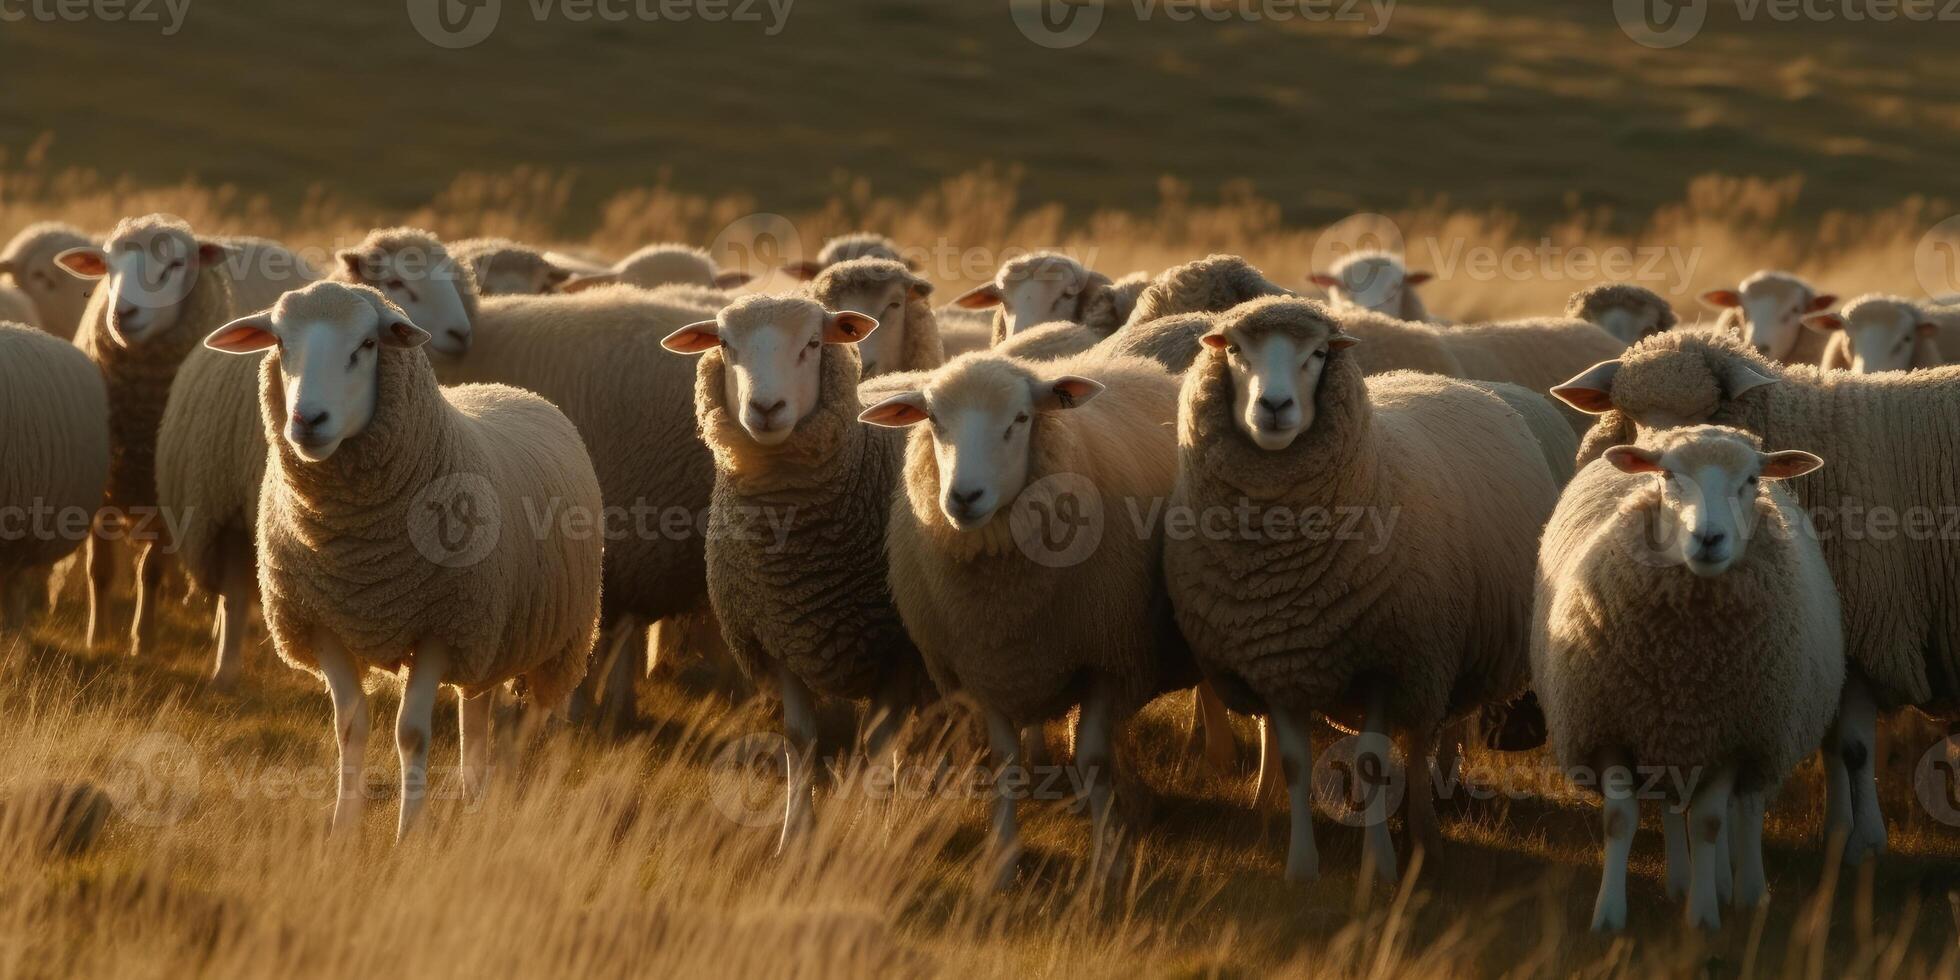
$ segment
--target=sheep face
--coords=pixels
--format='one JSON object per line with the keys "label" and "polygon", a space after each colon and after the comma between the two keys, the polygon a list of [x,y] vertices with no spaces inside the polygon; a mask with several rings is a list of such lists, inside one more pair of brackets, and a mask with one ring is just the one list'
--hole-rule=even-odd
{"label": "sheep face", "polygon": [[428,342],[431,337],[374,289],[321,281],[282,297],[275,308],[235,320],[212,334],[205,342],[209,348],[229,353],[251,354],[277,347],[286,412],[282,433],[299,459],[313,463],[331,457],[341,444],[365,431],[375,415],[380,348],[410,349]]}
{"label": "sheep face", "polygon": [[337,254],[352,281],[375,288],[431,335],[430,350],[441,355],[460,357],[469,351],[473,329],[464,297],[463,272],[443,247],[433,243],[396,249],[346,250]]}
{"label": "sheep face", "polygon": [[1664,330],[1660,311],[1648,307],[1639,308],[1620,306],[1600,310],[1595,316],[1594,323],[1623,342],[1629,344]]}
{"label": "sheep face", "polygon": [[1372,253],[1358,253],[1339,262],[1326,274],[1314,273],[1309,280],[1327,291],[1331,300],[1337,305],[1369,310],[1398,318],[1404,310],[1404,292],[1431,279],[1429,272],[1408,272],[1400,260],[1392,256]]}
{"label": "sheep face", "polygon": [[1870,298],[1859,301],[1846,308],[1842,313],[1814,313],[1804,318],[1806,327],[1824,331],[1843,331],[1852,357],[1851,370],[1858,374],[1910,369],[1916,363],[1941,363],[1936,349],[1938,327],[1926,319],[1914,304],[1898,300]]}
{"label": "sheep face", "polygon": [[1203,336],[1202,343],[1225,356],[1233,390],[1233,415],[1239,429],[1257,446],[1268,451],[1284,450],[1314,423],[1316,398],[1330,353],[1358,342],[1324,319],[1312,318],[1280,330],[1235,322]]}
{"label": "sheep face", "polygon": [[1723,574],[1742,557],[1763,507],[1770,505],[1762,482],[1799,476],[1822,466],[1821,458],[1798,449],[1767,454],[1758,450],[1752,439],[1735,430],[1707,426],[1666,432],[1655,449],[1621,445],[1607,450],[1604,458],[1625,473],[1654,473],[1659,479],[1660,506],[1655,509],[1657,554],[1663,561],[1684,566],[1697,577],[1710,578]]}
{"label": "sheep face", "polygon": [[1109,285],[1107,278],[1094,273],[1072,258],[1055,253],[1039,253],[1010,261],[1001,268],[994,282],[976,288],[955,299],[956,306],[968,309],[1003,308],[1006,321],[1006,335],[1011,336],[1040,325],[1060,320],[1073,321],[1079,318],[1084,292],[1098,285]]}
{"label": "sheep face", "polygon": [[1797,345],[1806,315],[1828,309],[1836,303],[1835,295],[1817,295],[1807,283],[1786,274],[1763,272],[1745,280],[1739,289],[1717,289],[1702,294],[1702,300],[1713,307],[1738,310],[1742,320],[1742,340],[1766,356],[1778,360],[1786,358]]}
{"label": "sheep face", "polygon": [[105,279],[108,292],[107,325],[112,335],[123,347],[135,347],[166,333],[177,321],[183,304],[193,291],[201,268],[223,262],[233,251],[222,243],[196,240],[187,227],[174,222],[147,219],[122,225],[104,248],[80,247],[63,251],[57,260],[66,271],[85,279]]}
{"label": "sheep face", "polygon": [[851,283],[822,298],[825,305],[838,310],[854,312],[875,320],[879,326],[875,333],[859,344],[863,378],[869,378],[895,369],[903,363],[906,338],[911,328],[907,320],[908,302],[929,297],[932,286],[914,276],[884,280]]}
{"label": "sheep face", "polygon": [[928,421],[937,471],[940,510],[952,527],[962,532],[979,529],[1021,494],[1029,478],[1032,424],[1037,414],[1071,409],[1083,405],[1103,389],[1099,382],[1072,375],[1036,377],[1025,366],[1005,358],[968,356],[935,374],[922,388],[894,395],[861,413],[861,420],[880,426],[905,427]]}
{"label": "sheep face", "polygon": [[542,256],[518,250],[482,255],[475,263],[474,271],[481,295],[536,295],[560,292],[572,273],[547,261]]}
{"label": "sheep face", "polygon": [[96,285],[96,280],[77,276],[58,263],[58,256],[70,248],[87,246],[87,240],[73,233],[45,235],[0,260],[0,274],[6,274],[32,301],[45,327],[58,332],[72,330],[79,321]]}
{"label": "sheep face", "polygon": [[1705,423],[1731,403],[1759,387],[1781,381],[1739,350],[1702,352],[1635,347],[1625,358],[1597,363],[1551,391],[1555,397],[1582,412],[1597,416],[1619,410],[1643,433]]}
{"label": "sheep face", "polygon": [[799,423],[818,407],[822,385],[822,345],[856,343],[880,328],[877,319],[854,311],[827,311],[809,300],[756,296],[732,304],[716,319],[683,327],[661,341],[664,347],[678,353],[696,354],[720,347],[724,360],[724,407],[735,413],[741,427],[760,446],[777,446],[788,440]]}

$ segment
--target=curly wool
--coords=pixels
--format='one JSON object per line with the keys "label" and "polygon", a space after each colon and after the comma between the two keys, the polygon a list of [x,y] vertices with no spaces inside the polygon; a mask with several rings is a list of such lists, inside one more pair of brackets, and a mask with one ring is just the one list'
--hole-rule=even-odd
{"label": "curly wool", "polygon": [[[1755,519],[1742,556],[1717,578],[1700,578],[1680,564],[1656,560],[1655,535],[1664,506],[1655,476],[1625,474],[1603,460],[1590,464],[1561,499],[1542,540],[1533,628],[1533,678],[1561,764],[1570,769],[1600,765],[1600,752],[1611,749],[1636,767],[1671,767],[1684,773],[1735,764],[1740,792],[1770,791],[1818,745],[1835,714],[1844,677],[1844,639],[1836,592],[1812,529],[1786,490],[1765,481],[1752,504]],[[1666,452],[1690,440],[1710,440],[1712,452],[1755,453],[1755,438],[1731,429],[1666,430],[1648,446]]]}
{"label": "curly wool", "polygon": [[1213,254],[1205,258],[1167,269],[1148,283],[1137,297],[1127,323],[1133,326],[1180,314],[1199,313],[1219,313],[1246,302],[1268,296],[1296,295],[1272,282],[1242,257],[1228,254]]}
{"label": "curly wool", "polygon": [[1666,332],[1679,324],[1679,317],[1666,301],[1652,290],[1630,283],[1606,283],[1592,286],[1573,294],[1570,298],[1564,312],[1565,317],[1589,322],[1603,327],[1602,320],[1612,311],[1625,311],[1637,317],[1653,314],[1655,318],[1655,332]]}
{"label": "curly wool", "polygon": [[[1531,578],[1537,536],[1558,495],[1537,446],[1511,409],[1483,387],[1432,376],[1401,372],[1365,380],[1352,350],[1330,351],[1315,399],[1315,421],[1289,448],[1270,452],[1253,445],[1233,420],[1233,384],[1225,354],[1207,351],[1185,376],[1178,421],[1179,477],[1171,507],[1195,513],[1244,507],[1304,513],[1394,515],[1393,533],[1319,534],[1175,535],[1166,543],[1165,568],[1179,626],[1223,697],[1240,710],[1263,711],[1276,706],[1357,722],[1371,684],[1376,686],[1398,724],[1431,732],[1453,713],[1515,693],[1526,681]],[[1238,308],[1228,319],[1243,329],[1299,332],[1316,319],[1331,327],[1336,315],[1312,300],[1273,299]]]}
{"label": "curly wool", "polygon": [[873,291],[893,282],[925,285],[924,291],[908,291],[903,308],[905,334],[902,340],[900,362],[889,369],[896,372],[937,368],[946,361],[946,354],[934,310],[930,303],[930,285],[902,263],[891,259],[868,257],[833,261],[805,287],[806,293],[827,310],[838,310],[841,296],[848,293]]}
{"label": "curly wool", "polygon": [[773,676],[772,664],[781,662],[816,691],[836,698],[869,699],[896,676],[915,686],[925,678],[918,652],[905,633],[887,583],[885,541],[891,501],[898,482],[903,434],[858,423],[858,358],[852,345],[827,344],[822,347],[820,401],[784,444],[770,448],[756,444],[725,405],[725,361],[720,350],[707,351],[698,364],[695,400],[702,438],[716,458],[717,473],[706,554],[708,591],[728,645],[751,675],[759,680]]}
{"label": "curly wool", "polygon": [[[1867,375],[1772,363],[1733,337],[1676,330],[1646,339],[1628,350],[1608,391],[1615,410],[1604,414],[1582,442],[1579,459],[1583,465],[1614,445],[1634,442],[1648,429],[1707,423],[1731,426],[1758,435],[1769,450],[1801,449],[1821,455],[1829,465],[1791,482],[1804,509],[1819,520],[1825,558],[1842,597],[1849,656],[1871,682],[1880,706],[1914,705],[1941,712],[1960,708],[1960,603],[1953,600],[1951,582],[1960,581],[1960,552],[1940,541],[1941,523],[1960,510],[1960,367]],[[1877,508],[1905,518],[1916,510],[1934,515],[1933,539],[1902,533],[1879,535],[1861,524],[1839,528],[1837,521],[1859,522]],[[1728,397],[1730,370],[1740,364],[1777,381]]]}
{"label": "curly wool", "polygon": [[[1131,524],[1131,507],[1144,514],[1168,495],[1175,475],[1170,422],[1175,412],[1176,382],[1153,362],[1085,356],[1039,366],[1044,376],[1077,374],[1103,382],[1107,389],[1078,408],[1033,414],[1026,488],[982,527],[964,533],[949,524],[940,508],[940,486],[930,426],[914,426],[907,445],[903,492],[894,498],[889,534],[890,584],[902,618],[941,692],[964,691],[1018,725],[1056,718],[1081,701],[1092,674],[1116,683],[1119,710],[1131,710],[1162,693],[1195,683],[1197,676],[1169,613],[1160,572],[1161,521],[1152,535],[1137,534]],[[1057,568],[1036,562],[1018,545],[1011,526],[1013,512],[1054,505],[1038,485],[1050,477],[1096,488],[1104,524],[1099,544],[1079,563]],[[992,353],[956,357],[930,379],[936,390],[1002,382],[1031,383],[1033,367]]]}
{"label": "curly wool", "polygon": [[71,514],[93,514],[101,502],[109,471],[110,431],[108,400],[101,373],[74,345],[32,327],[0,322],[0,414],[8,423],[0,428],[0,506],[20,515],[46,514],[54,523],[45,526],[48,532],[0,535],[0,576],[50,565],[77,549],[86,534],[69,534]]}
{"label": "curly wool", "polygon": [[[315,629],[329,630],[363,666],[391,670],[411,658],[417,644],[437,640],[448,645],[452,663],[444,679],[472,696],[518,676],[539,704],[556,705],[582,680],[598,628],[602,541],[595,535],[532,533],[531,513],[556,505],[556,513],[599,513],[599,486],[576,429],[549,403],[530,393],[492,384],[440,389],[423,352],[386,349],[379,356],[374,420],[324,461],[304,463],[280,434],[285,412],[277,353],[263,359],[260,391],[265,435],[273,445],[258,525],[259,579],[266,623],[281,657],[294,666],[317,673],[311,645]],[[440,479],[475,476],[494,488],[498,499],[477,504],[497,508],[503,524],[488,555],[478,562],[449,568],[420,553],[411,536],[411,513],[431,504],[421,496]]]}

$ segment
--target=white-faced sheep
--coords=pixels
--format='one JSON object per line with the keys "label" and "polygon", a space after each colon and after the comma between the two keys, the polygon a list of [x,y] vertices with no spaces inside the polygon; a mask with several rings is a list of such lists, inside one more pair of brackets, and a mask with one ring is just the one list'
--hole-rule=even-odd
{"label": "white-faced sheep", "polygon": [[1830,335],[1821,366],[1848,369],[1858,373],[1933,368],[1960,360],[1960,305],[1946,306],[1907,300],[1901,297],[1872,294],[1852,301],[1839,313],[1813,313],[1803,319],[1806,327]]}
{"label": "white-faced sheep", "polygon": [[83,544],[103,495],[109,468],[109,407],[102,374],[88,358],[67,341],[25,325],[0,322],[0,416],[8,420],[0,430],[0,554],[0,623],[15,630],[35,603],[36,591],[45,589],[48,568]]}
{"label": "white-faced sheep", "polygon": [[856,259],[875,258],[900,262],[916,273],[918,264],[905,256],[896,242],[884,235],[871,232],[855,232],[830,238],[823,245],[814,259],[791,262],[783,267],[783,271],[795,279],[809,281],[831,265]]}
{"label": "white-faced sheep", "polygon": [[806,288],[813,299],[826,310],[854,312],[870,317],[879,324],[876,332],[855,344],[865,378],[892,372],[926,370],[938,367],[946,357],[935,314],[929,302],[933,286],[899,261],[876,258],[862,258],[833,263],[820,272]]}
{"label": "white-faced sheep", "polygon": [[722,270],[707,252],[694,246],[675,243],[659,243],[640,248],[609,268],[577,275],[564,284],[563,291],[574,292],[604,284],[621,283],[648,289],[663,286],[691,286],[717,290],[731,290],[750,282],[753,277],[748,273],[736,270]]}
{"label": "white-faced sheep", "polygon": [[1327,291],[1330,300],[1335,307],[1368,310],[1400,319],[1419,322],[1433,319],[1414,289],[1433,278],[1430,272],[1407,269],[1401,258],[1385,252],[1362,250],[1345,255],[1324,273],[1316,272],[1308,277],[1313,284]]}
{"label": "white-faced sheep", "polygon": [[576,428],[541,396],[494,384],[441,389],[421,348],[431,337],[373,288],[328,282],[288,294],[271,310],[232,321],[209,337],[209,346],[259,361],[262,422],[272,447],[256,532],[265,620],[283,660],[324,677],[334,703],[341,776],[334,818],[335,829],[354,829],[366,789],[361,773],[368,722],[363,677],[369,670],[406,670],[396,733],[402,768],[398,839],[412,827],[425,799],[431,716],[439,684],[457,688],[466,786],[478,792],[487,773],[489,712],[494,688],[515,677],[540,704],[557,707],[582,677],[597,633],[603,541],[595,523],[602,507],[598,481]]}
{"label": "white-faced sheep", "polygon": [[971,310],[996,308],[991,343],[996,344],[1017,333],[1054,321],[1072,321],[1107,337],[1129,319],[1137,298],[1149,281],[1139,272],[1117,281],[1091,270],[1071,256],[1053,252],[1035,252],[1004,262],[993,281],[974,288],[954,300],[953,306]]}
{"label": "white-faced sheep", "polygon": [[94,281],[74,276],[57,263],[58,256],[69,249],[88,247],[94,243],[76,228],[57,222],[39,222],[22,229],[0,251],[0,282],[8,281],[31,301],[34,316],[28,323],[63,339],[72,339],[94,287]]}
{"label": "white-faced sheep", "polygon": [[[1411,836],[1424,841],[1436,833],[1427,770],[1437,736],[1451,717],[1523,689],[1526,676],[1532,566],[1537,536],[1557,497],[1557,487],[1527,426],[1505,402],[1484,387],[1410,372],[1365,379],[1337,315],[1315,300],[1275,297],[1242,305],[1222,316],[1204,340],[1208,350],[1185,376],[1178,426],[1179,475],[1172,512],[1204,513],[1247,507],[1292,519],[1255,523],[1260,533],[1171,535],[1163,559],[1179,625],[1207,675],[1236,710],[1269,714],[1286,767],[1293,818],[1287,876],[1303,881],[1319,874],[1312,829],[1310,717],[1314,712],[1360,727],[1359,765],[1387,773],[1390,733],[1407,735]],[[1397,863],[1387,829],[1387,793],[1377,786],[1368,801],[1367,845],[1376,873],[1393,880]]]}
{"label": "white-faced sheep", "polygon": [[[176,376],[157,436],[156,465],[157,501],[165,513],[174,515],[174,552],[196,587],[219,598],[219,616],[212,682],[226,687],[237,677],[248,610],[256,595],[254,528],[268,452],[256,397],[257,360],[201,347],[190,352]],[[460,358],[468,349],[477,296],[468,267],[454,261],[433,235],[415,228],[373,230],[361,243],[337,253],[331,279],[375,287],[432,335],[427,351],[438,358]],[[281,284],[261,282],[255,292],[262,295]],[[263,308],[234,302],[240,313]]]}
{"label": "white-faced sheep", "polygon": [[1828,309],[1837,303],[1837,296],[1820,293],[1807,281],[1787,272],[1763,270],[1744,280],[1739,287],[1710,290],[1700,295],[1703,302],[1722,311],[1715,328],[1735,336],[1768,358],[1787,364],[1820,364],[1829,334],[1804,327],[1804,317]]}
{"label": "white-faced sheep", "polygon": [[1833,833],[1849,832],[1846,857],[1854,862],[1885,847],[1885,829],[1874,786],[1874,728],[1876,708],[1917,705],[1937,713],[1960,703],[1960,605],[1952,601],[1950,583],[1960,579],[1960,550],[1937,527],[1943,516],[1960,512],[1960,368],[1868,375],[1772,363],[1733,337],[1675,330],[1640,342],[1618,360],[1603,362],[1553,392],[1577,408],[1604,416],[1581,444],[1581,462],[1596,458],[1610,446],[1633,443],[1657,429],[1705,423],[1734,426],[1757,435],[1771,451],[1802,448],[1830,460],[1831,465],[1793,484],[1800,502],[1820,525],[1824,554],[1842,597],[1850,670],[1837,723],[1825,754],[1831,799],[1827,825]]}
{"label": "white-faced sheep", "polygon": [[1174,475],[1175,380],[1152,361],[1087,356],[1035,365],[987,352],[957,357],[910,389],[866,409],[861,418],[881,426],[912,426],[901,492],[893,501],[889,533],[890,587],[906,627],[942,693],[965,692],[984,710],[1000,781],[994,812],[993,853],[1002,887],[1012,880],[1019,843],[1011,781],[1022,777],[1021,729],[1080,707],[1076,761],[1088,778],[1096,844],[1091,865],[1109,871],[1119,866],[1106,844],[1111,819],[1113,739],[1116,724],[1152,698],[1198,680],[1162,592],[1161,529],[1131,533],[1124,512],[1168,496]]}
{"label": "white-faced sheep", "polygon": [[1669,788],[1676,798],[1662,805],[1686,810],[1692,853],[1686,867],[1670,845],[1670,883],[1688,871],[1689,921],[1709,929],[1719,926],[1719,880],[1730,875],[1728,843],[1735,844],[1734,900],[1750,908],[1766,897],[1760,840],[1765,802],[1796,765],[1817,748],[1836,711],[1846,666],[1838,597],[1813,528],[1789,492],[1772,483],[1812,471],[1819,458],[1796,449],[1764,454],[1756,437],[1728,427],[1702,426],[1656,432],[1643,446],[1616,446],[1588,466],[1563,495],[1542,540],[1533,624],[1532,676],[1560,762],[1585,788],[1603,795],[1604,867],[1592,924],[1596,930],[1625,927],[1627,862],[1639,816],[1639,773],[1671,773],[1694,782]]}
{"label": "white-faced sheep", "polygon": [[553,261],[540,249],[501,238],[488,237],[449,242],[448,251],[454,259],[469,266],[482,296],[513,296],[558,293],[575,274],[573,270]]}
{"label": "white-faced sheep", "polygon": [[[807,818],[817,719],[813,695],[871,702],[865,717],[863,748],[874,757],[927,682],[918,652],[907,635],[886,583],[885,538],[902,464],[904,437],[896,431],[860,424],[858,344],[882,326],[863,312],[829,310],[808,298],[756,295],[735,302],[713,319],[681,328],[663,341],[670,351],[700,355],[694,401],[702,437],[714,455],[717,473],[706,550],[708,592],[728,646],[753,679],[780,691],[785,729],[796,750],[786,835]],[[880,263],[909,275],[899,264],[870,258],[834,266],[819,275],[819,284],[849,264]]]}
{"label": "white-faced sheep", "polygon": [[1571,295],[1565,313],[1565,317],[1592,322],[1625,344],[1631,344],[1647,336],[1672,329],[1680,323],[1677,314],[1660,295],[1644,287],[1628,283],[1610,283],[1595,285]]}

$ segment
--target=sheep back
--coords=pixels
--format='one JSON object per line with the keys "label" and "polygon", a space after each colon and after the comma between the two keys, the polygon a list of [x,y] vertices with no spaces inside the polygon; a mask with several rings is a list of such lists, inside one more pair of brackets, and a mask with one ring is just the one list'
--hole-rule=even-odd
{"label": "sheep back", "polygon": [[[18,523],[0,535],[0,571],[11,572],[49,565],[71,553],[86,537],[86,520],[77,534],[71,518],[75,513],[92,515],[101,502],[110,464],[109,403],[102,376],[94,364],[68,341],[25,325],[0,322],[0,416],[8,421],[0,430],[0,503]],[[40,514],[53,523],[42,524]]]}

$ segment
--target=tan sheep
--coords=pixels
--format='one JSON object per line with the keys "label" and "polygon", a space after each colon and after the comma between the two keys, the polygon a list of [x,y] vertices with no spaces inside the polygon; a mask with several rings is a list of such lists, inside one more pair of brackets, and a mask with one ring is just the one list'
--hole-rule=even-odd
{"label": "tan sheep", "polygon": [[1845,368],[1860,373],[1931,368],[1960,361],[1960,305],[1948,306],[1915,302],[1900,297],[1874,294],[1861,297],[1847,304],[1841,313],[1824,312],[1810,314],[1803,319],[1804,326],[1830,336],[1819,364],[1832,368]]}
{"label": "tan sheep", "polygon": [[861,258],[832,263],[815,276],[805,290],[826,310],[855,312],[874,319],[879,325],[876,331],[855,345],[866,378],[886,373],[933,369],[944,363],[946,355],[930,300],[933,286],[900,262],[879,258]]}
{"label": "tan sheep", "polygon": [[1402,258],[1389,253],[1371,250],[1359,250],[1345,255],[1324,273],[1312,273],[1308,278],[1315,285],[1327,291],[1331,304],[1338,309],[1360,309],[1414,322],[1430,321],[1432,317],[1414,289],[1433,278],[1430,272],[1407,269]]}
{"label": "tan sheep", "polygon": [[93,280],[76,277],[57,264],[58,255],[70,249],[88,247],[94,243],[76,228],[57,222],[39,222],[23,228],[0,251],[0,284],[8,280],[32,302],[33,316],[28,319],[15,318],[64,339],[73,338],[95,284]]}
{"label": "tan sheep", "polygon": [[676,243],[661,243],[642,247],[607,269],[579,274],[564,283],[564,292],[574,292],[600,285],[622,283],[648,289],[663,286],[691,286],[719,290],[731,290],[749,283],[753,277],[745,272],[721,269],[707,252],[693,246]]}
{"label": "tan sheep", "polygon": [[1788,272],[1762,270],[1744,280],[1739,287],[1711,290],[1700,295],[1703,303],[1722,311],[1714,328],[1737,337],[1767,357],[1788,364],[1821,364],[1829,334],[1805,327],[1804,317],[1830,309],[1838,301],[1835,295],[1819,293],[1810,283]]}
{"label": "tan sheep", "polygon": [[102,499],[110,460],[109,406],[102,374],[89,358],[67,341],[22,324],[0,323],[0,416],[8,420],[0,430],[0,624],[18,630],[45,588],[49,567],[83,545]]}
{"label": "tan sheep", "polygon": [[490,237],[460,240],[449,243],[448,250],[453,258],[469,266],[482,296],[514,296],[559,293],[576,272],[549,258],[543,250],[501,238]]}
{"label": "tan sheep", "polygon": [[1035,252],[1004,262],[993,280],[966,292],[952,302],[955,307],[971,310],[996,308],[990,344],[996,344],[1017,333],[1053,321],[1072,321],[1107,337],[1126,322],[1149,278],[1138,272],[1117,281],[1093,271],[1071,256],[1055,252]]}
{"label": "tan sheep", "polygon": [[1609,283],[1592,286],[1571,295],[1564,314],[1567,318],[1584,320],[1602,328],[1625,344],[1631,344],[1647,336],[1673,329],[1680,320],[1668,302],[1650,289],[1629,283]]}
{"label": "tan sheep", "polygon": [[855,259],[876,258],[903,263],[914,272],[920,271],[918,264],[905,256],[899,246],[889,237],[873,232],[856,232],[830,238],[825,242],[814,259],[790,262],[782,270],[796,280],[810,281],[831,265]]}

